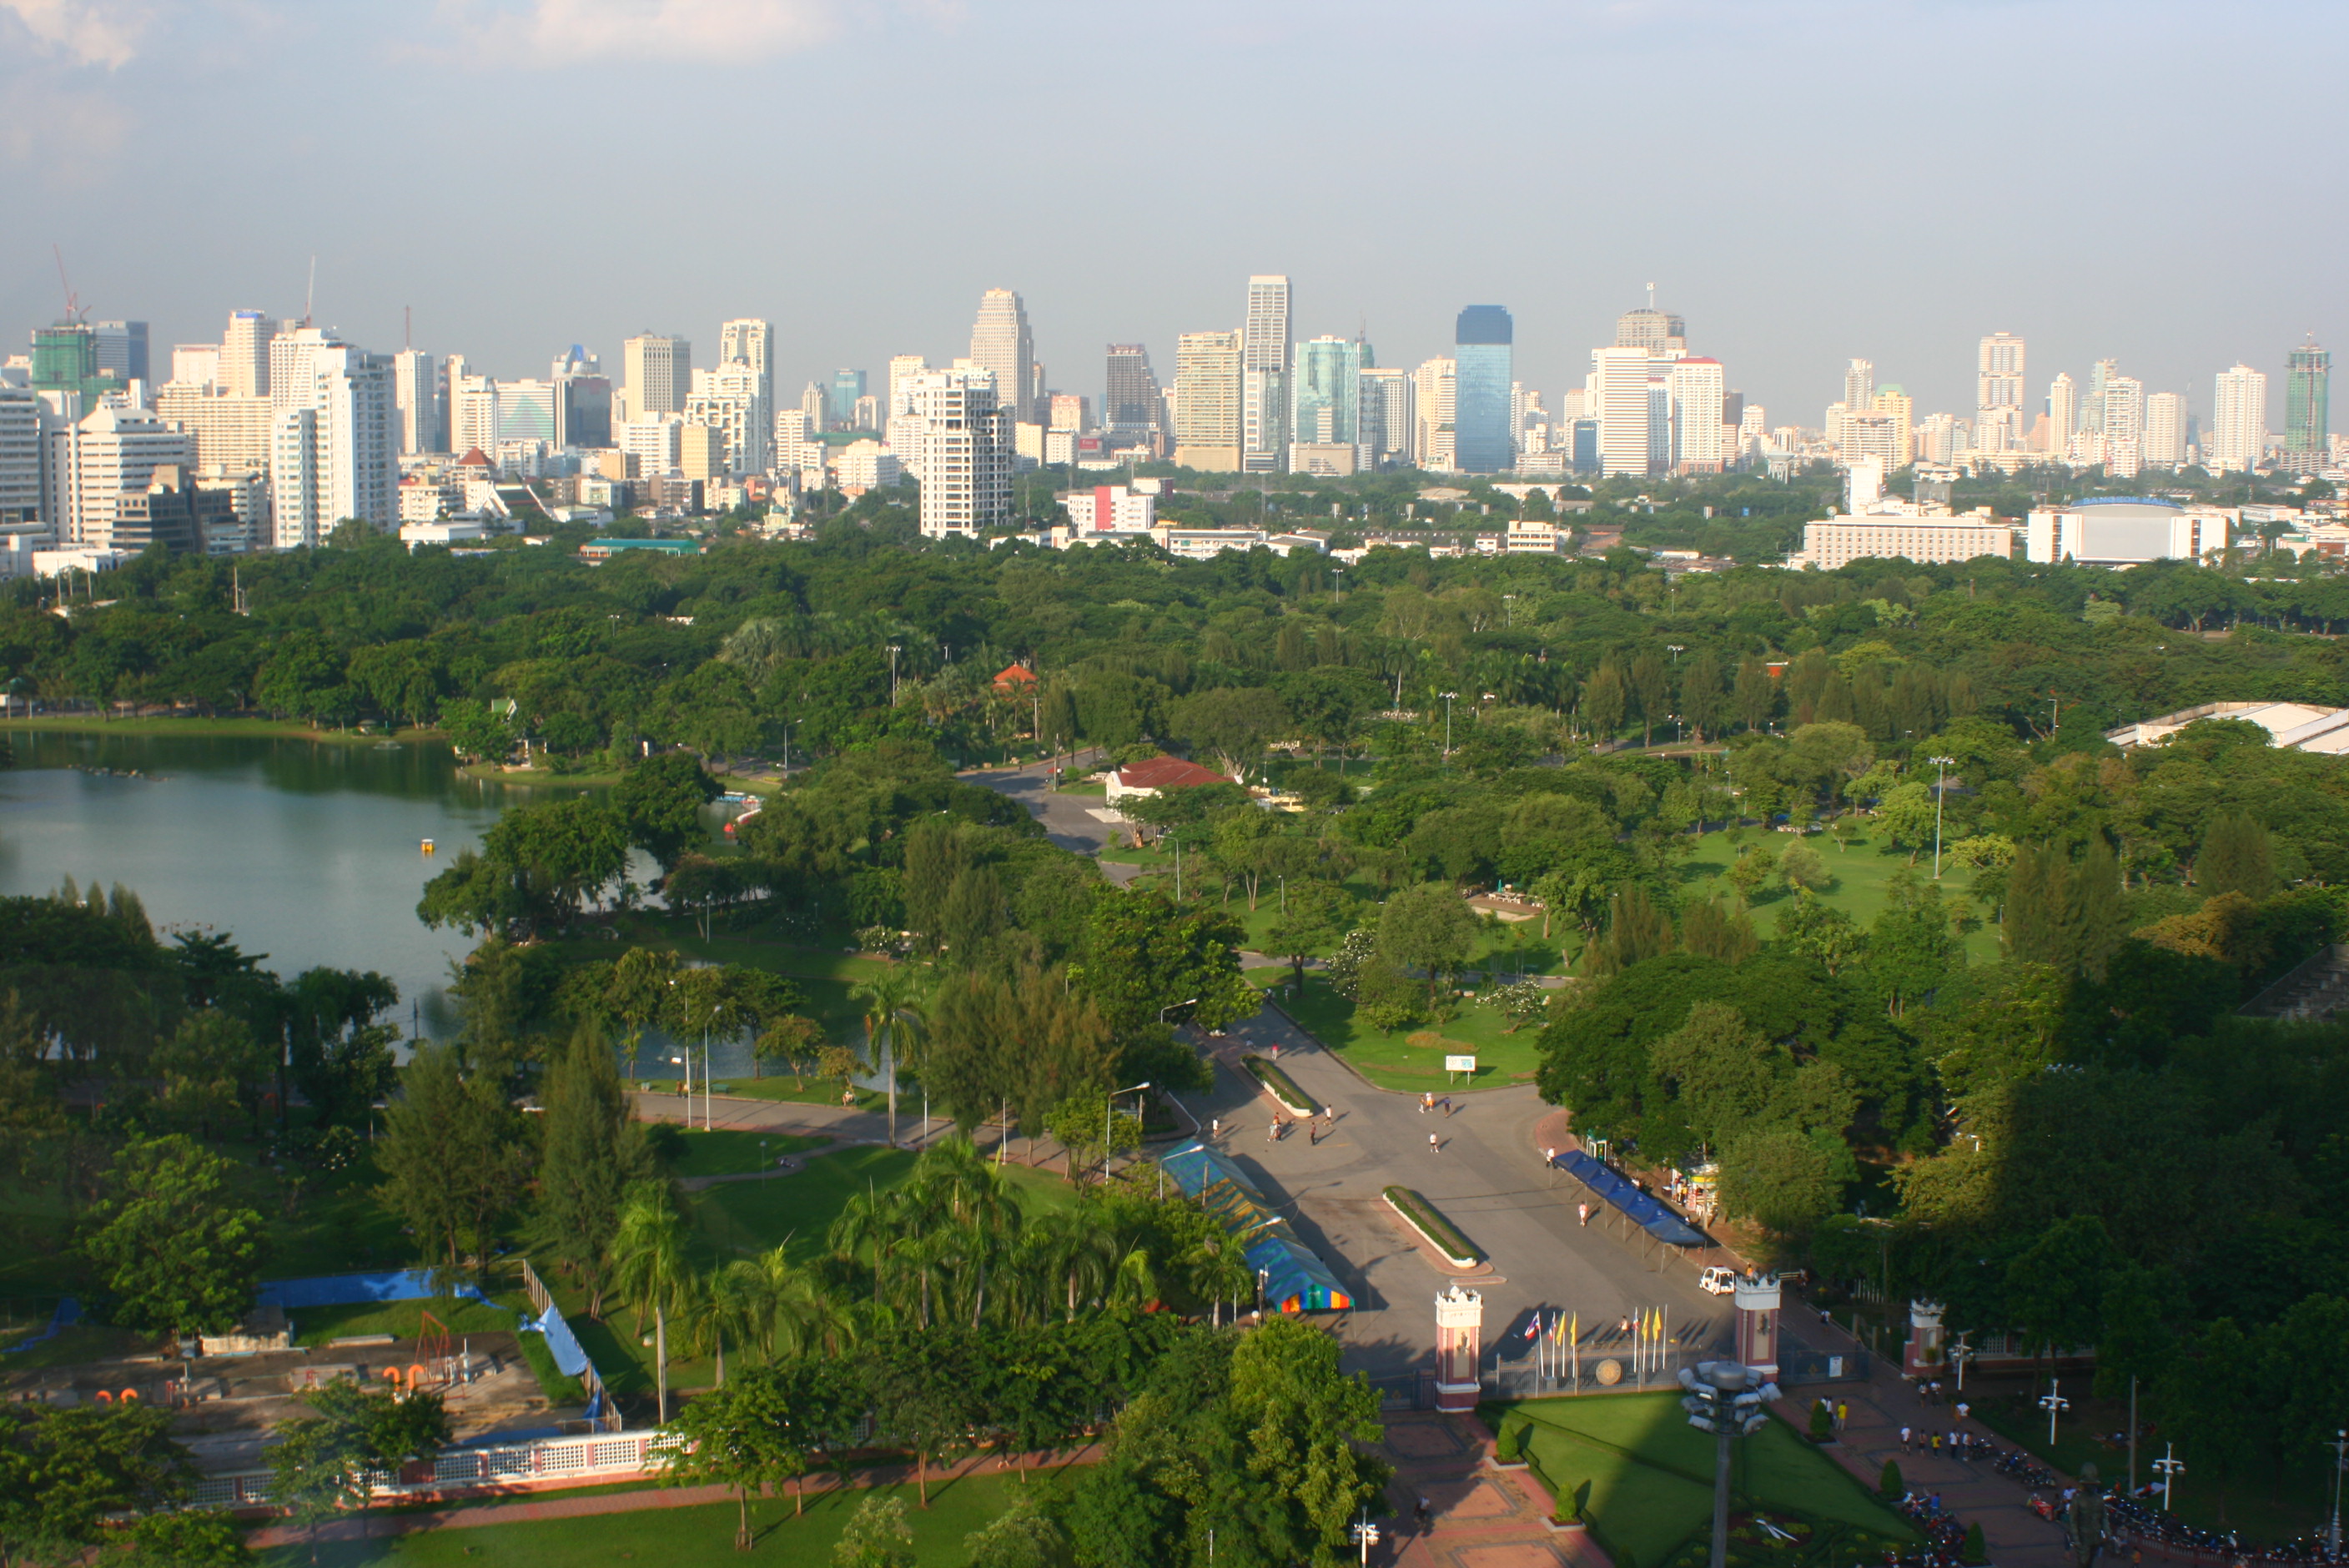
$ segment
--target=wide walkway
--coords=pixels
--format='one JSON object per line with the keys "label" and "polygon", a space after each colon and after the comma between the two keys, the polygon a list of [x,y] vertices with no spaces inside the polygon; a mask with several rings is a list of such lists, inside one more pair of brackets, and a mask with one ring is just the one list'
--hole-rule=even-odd
{"label": "wide walkway", "polygon": [[[1610,1560],[1584,1532],[1553,1532],[1547,1521],[1555,1502],[1528,1471],[1493,1469],[1493,1440],[1482,1423],[1472,1417],[1449,1417],[1428,1413],[1389,1416],[1382,1454],[1396,1470],[1388,1489],[1389,1518],[1381,1523],[1383,1538],[1368,1560],[1409,1568],[1609,1568]],[[1431,1515],[1424,1525],[1416,1521],[1416,1505],[1424,1499]]]}

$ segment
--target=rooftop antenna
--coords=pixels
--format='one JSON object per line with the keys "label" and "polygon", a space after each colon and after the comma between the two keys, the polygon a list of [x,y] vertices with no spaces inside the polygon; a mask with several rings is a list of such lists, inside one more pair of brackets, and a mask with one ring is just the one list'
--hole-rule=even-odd
{"label": "rooftop antenna", "polygon": [[53,250],[66,301],[66,320],[69,323],[79,322],[87,316],[87,307],[80,306],[78,295],[69,282],[62,258],[61,247],[53,241]]}
{"label": "rooftop antenna", "polygon": [[412,350],[412,305],[403,305],[404,335],[403,348]]}
{"label": "rooftop antenna", "polygon": [[315,253],[310,260],[308,286],[305,294],[305,304],[303,325],[306,328],[313,325],[313,308],[315,300],[316,258]]}

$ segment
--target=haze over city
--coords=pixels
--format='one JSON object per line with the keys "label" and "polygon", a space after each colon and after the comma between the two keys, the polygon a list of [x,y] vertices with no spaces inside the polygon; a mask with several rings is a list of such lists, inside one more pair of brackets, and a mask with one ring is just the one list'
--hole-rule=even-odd
{"label": "haze over city", "polygon": [[323,7],[255,1],[5,0],[0,6],[0,77],[13,106],[0,173],[11,221],[0,256],[0,317],[26,329],[62,309],[53,242],[94,317],[150,320],[156,344],[213,339],[233,307],[299,317],[316,256],[317,323],[388,353],[413,307],[415,343],[503,376],[531,376],[574,341],[615,362],[622,337],[649,330],[713,346],[721,319],[772,319],[779,386],[912,352],[940,361],[961,351],[980,290],[1019,290],[1051,382],[1097,396],[1102,344],[1141,341],[1170,376],[1176,333],[1237,326],[1247,274],[1289,274],[1297,336],[1366,331],[1384,365],[1444,352],[1461,305],[1496,301],[1516,314],[1517,375],[1556,399],[1650,283],[1750,399],[1811,424],[1859,355],[1926,408],[1971,407],[1976,339],[2006,329],[2031,341],[2033,381],[2109,356],[2209,418],[2213,375],[2240,360],[2273,373],[2304,335],[2341,339],[2338,104],[2349,15],[2323,4],[1923,4],[1310,5],[759,5],[732,0],[544,0]]}

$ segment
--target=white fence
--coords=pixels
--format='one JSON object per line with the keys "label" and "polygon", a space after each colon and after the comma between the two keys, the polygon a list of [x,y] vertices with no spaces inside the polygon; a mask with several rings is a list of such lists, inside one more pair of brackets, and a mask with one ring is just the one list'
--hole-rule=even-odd
{"label": "white fence", "polygon": [[[588,1478],[616,1479],[647,1474],[659,1468],[661,1450],[680,1440],[657,1430],[638,1433],[539,1439],[512,1444],[445,1450],[435,1459],[430,1480],[402,1481],[383,1473],[374,1477],[373,1502],[393,1502],[474,1491],[543,1487]],[[269,1506],[271,1472],[255,1471],[207,1475],[198,1481],[192,1501],[195,1506],[231,1509]]]}

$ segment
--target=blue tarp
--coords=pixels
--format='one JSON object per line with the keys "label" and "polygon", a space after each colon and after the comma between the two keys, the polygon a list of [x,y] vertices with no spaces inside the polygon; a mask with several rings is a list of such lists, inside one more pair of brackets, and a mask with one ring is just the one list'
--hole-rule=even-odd
{"label": "blue tarp", "polygon": [[538,1319],[523,1326],[527,1329],[534,1329],[544,1336],[556,1366],[564,1375],[576,1377],[588,1367],[588,1358],[573,1334],[559,1308],[551,1302]]}
{"label": "blue tarp", "polygon": [[14,1346],[0,1348],[0,1354],[26,1350],[54,1338],[64,1329],[78,1320],[80,1309],[78,1299],[68,1296],[60,1299],[48,1327],[42,1332]]}
{"label": "blue tarp", "polygon": [[1283,1312],[1348,1310],[1353,1305],[1349,1293],[1232,1161],[1216,1151],[1195,1142],[1164,1158],[1158,1162],[1186,1195],[1196,1198],[1230,1234],[1244,1238],[1243,1254],[1250,1270],[1263,1274],[1266,1303]]}
{"label": "blue tarp", "polygon": [[[256,1304],[291,1309],[429,1298],[440,1294],[433,1286],[434,1270],[410,1269],[263,1282],[258,1287]],[[461,1284],[452,1294],[489,1304],[489,1298],[475,1286]]]}
{"label": "blue tarp", "polygon": [[1632,1182],[1585,1152],[1575,1150],[1558,1156],[1554,1162],[1661,1242],[1680,1246],[1703,1246],[1709,1240],[1654,1198],[1640,1191]]}

